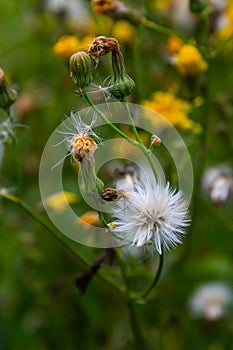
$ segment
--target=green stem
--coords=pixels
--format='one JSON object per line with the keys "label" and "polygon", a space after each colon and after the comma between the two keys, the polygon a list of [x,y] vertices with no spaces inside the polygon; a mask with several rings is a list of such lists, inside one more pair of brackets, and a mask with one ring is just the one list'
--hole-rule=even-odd
{"label": "green stem", "polygon": [[149,20],[144,16],[142,16],[140,23],[142,26],[148,29],[150,29],[158,33],[168,36],[175,36],[180,38],[183,40],[184,40],[183,36],[175,31],[157,24],[153,21]]}
{"label": "green stem", "polygon": [[221,46],[211,53],[211,58],[215,58],[219,56],[223,53],[227,46],[228,44],[232,49],[232,45],[233,37],[232,35],[230,36],[223,42]]}
{"label": "green stem", "polygon": [[129,142],[134,145],[141,149],[141,150],[146,157],[153,171],[154,175],[157,180],[158,177],[156,168],[152,158],[152,154],[151,151],[146,148],[143,144],[138,133],[136,128],[132,117],[127,103],[124,104],[127,115],[132,127],[135,136],[137,141],[133,140],[118,128],[106,117],[104,113],[101,112],[93,102],[91,98],[88,95],[85,89],[83,89],[82,93],[87,102],[106,123],[111,126],[112,129]]}
{"label": "green stem", "polygon": [[[62,244],[64,246],[81,261],[85,264],[89,266],[91,266],[91,265],[88,261],[77,249],[74,245],[74,243],[66,237],[59,231],[52,226],[26,202],[22,199],[12,195],[3,191],[0,191],[0,196],[15,203],[20,206],[23,210],[37,222],[49,232],[55,236]],[[124,288],[118,285],[120,284],[116,284],[101,270],[97,272],[101,277],[101,278],[107,282],[112,286],[122,293],[124,292]]]}
{"label": "green stem", "polygon": [[141,150],[146,157],[152,169],[156,180],[157,180],[158,176],[156,167],[152,158],[152,154],[151,150],[146,148],[142,142],[142,141],[139,135],[136,127],[132,116],[127,102],[125,102],[124,105],[124,107],[126,111],[127,116],[131,125],[133,133],[138,143],[137,145]]}
{"label": "green stem", "polygon": [[[21,170],[20,159],[17,144],[17,140],[14,132],[12,139],[12,146],[13,152],[14,162],[16,166],[16,175],[17,187],[18,193],[20,193],[22,186],[22,175]],[[11,108],[10,107],[5,109],[8,117],[9,117],[11,123],[13,128],[14,128],[14,126],[15,122],[11,112]]]}
{"label": "green stem", "polygon": [[146,298],[150,293],[153,289],[157,283],[161,275],[161,273],[163,266],[163,251],[162,254],[160,256],[159,265],[153,280],[151,284],[143,291],[142,292],[137,294],[134,298],[139,300],[142,299]]}
{"label": "green stem", "polygon": [[127,102],[126,101],[126,100],[121,101],[123,102],[123,108],[125,109],[127,117],[128,117],[130,124],[132,128],[133,133],[137,141],[140,145],[144,146],[139,135],[133,119],[132,115],[131,115],[129,107]]}
{"label": "green stem", "polygon": [[101,118],[109,125],[110,125],[113,130],[128,141],[135,144],[135,142],[111,122],[105,115],[105,114],[100,111],[93,102],[91,98],[88,95],[86,91],[86,90],[83,89],[82,92],[84,97],[88,103]]}
{"label": "green stem", "polygon": [[134,302],[130,295],[129,281],[128,278],[125,268],[125,266],[119,254],[117,254],[117,257],[122,276],[124,280],[126,286],[126,290],[125,295],[126,293],[126,299],[129,312],[131,328],[134,335],[135,346],[135,350],[140,350],[144,348],[144,342],[143,338],[136,313],[135,310],[134,306]]}

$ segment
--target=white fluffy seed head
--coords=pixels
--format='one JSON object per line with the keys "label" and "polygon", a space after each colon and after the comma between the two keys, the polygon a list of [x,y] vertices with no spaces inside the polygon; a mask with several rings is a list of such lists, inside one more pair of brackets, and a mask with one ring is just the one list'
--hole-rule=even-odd
{"label": "white fluffy seed head", "polygon": [[219,282],[212,283],[208,283],[204,284],[198,288],[192,295],[189,300],[189,308],[191,313],[193,317],[202,317],[210,321],[213,321],[223,317],[227,313],[227,308],[232,301],[232,293],[229,287],[225,283]]}
{"label": "white fluffy seed head", "polygon": [[114,210],[113,214],[116,219],[112,224],[112,231],[116,233],[123,243],[139,247],[152,244],[159,254],[162,254],[162,250],[168,250],[175,247],[182,242],[182,237],[185,233],[185,229],[188,225],[190,220],[188,214],[186,202],[181,191],[176,192],[170,188],[169,182],[166,186],[162,184],[154,182],[153,184],[148,183],[140,184],[136,184],[131,192],[128,201],[122,199],[118,201]]}

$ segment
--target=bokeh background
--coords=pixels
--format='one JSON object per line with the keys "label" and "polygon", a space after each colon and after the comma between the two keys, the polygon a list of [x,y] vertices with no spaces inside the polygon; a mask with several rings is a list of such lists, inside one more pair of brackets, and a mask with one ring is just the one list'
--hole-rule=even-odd
{"label": "bokeh background", "polygon": [[[204,310],[197,315],[190,308],[190,299],[197,288],[206,283],[219,283],[232,293],[233,276],[232,272],[233,252],[232,194],[233,112],[233,73],[232,58],[233,11],[231,1],[191,1],[193,12],[188,8],[188,1],[141,1],[124,1],[127,6],[171,31],[156,30],[121,19],[114,19],[103,13],[103,9],[84,0],[50,1],[29,0],[13,1],[0,0],[0,65],[9,84],[16,84],[19,92],[18,99],[12,107],[12,113],[16,123],[22,125],[15,128],[17,143],[15,148],[10,138],[3,142],[1,133],[1,148],[4,152],[0,172],[0,186],[11,193],[16,193],[28,202],[42,215],[47,217],[40,200],[38,173],[41,156],[48,137],[73,108],[79,109],[86,105],[81,98],[74,93],[74,86],[69,76],[68,61],[71,54],[79,50],[86,50],[94,37],[101,35],[112,36],[118,39],[123,53],[128,74],[135,80],[136,88],[129,98],[131,102],[145,105],[166,116],[177,129],[188,147],[193,163],[195,182],[190,210],[192,222],[183,245],[174,251],[165,254],[165,266],[160,280],[155,290],[146,301],[136,305],[136,312],[148,349],[179,350],[183,349],[204,350],[232,350],[233,323],[232,295],[220,317],[212,317],[204,312],[206,304],[200,307]],[[91,349],[135,349],[126,302],[121,293],[99,276],[93,278],[84,296],[77,287],[74,280],[88,268],[58,241],[14,203],[1,199],[0,212],[0,350]],[[140,290],[149,281],[156,268],[158,256],[146,257],[135,253],[125,258],[132,290]],[[180,48],[187,43],[197,48],[201,55],[194,63],[194,72],[183,72],[177,61]],[[106,57],[95,77],[95,84],[90,89],[93,96],[110,72],[110,63]],[[79,245],[80,251],[90,263],[99,258],[104,251]],[[64,181],[72,191],[76,185],[76,173],[68,163],[64,173]],[[122,284],[118,264],[113,261],[111,266],[103,266],[104,271]],[[218,184],[209,178],[203,183],[203,173],[210,167],[216,167]],[[168,178],[175,181],[174,168],[168,165],[165,154],[164,164]],[[74,204],[83,213],[89,209],[81,202]],[[179,33],[183,40],[174,41],[174,33]],[[21,169],[21,179],[18,178],[18,162]],[[221,307],[221,296],[214,301]],[[111,180],[109,174],[104,174],[106,182]],[[1,114],[1,124],[5,115]]]}

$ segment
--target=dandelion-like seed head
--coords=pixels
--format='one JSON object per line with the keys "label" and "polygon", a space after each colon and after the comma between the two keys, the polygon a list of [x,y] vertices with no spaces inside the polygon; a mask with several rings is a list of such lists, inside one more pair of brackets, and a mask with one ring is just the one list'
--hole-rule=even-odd
{"label": "dandelion-like seed head", "polygon": [[113,222],[112,230],[125,244],[129,244],[138,247],[140,247],[152,244],[159,254],[164,250],[168,250],[180,244],[185,233],[185,229],[189,223],[189,219],[186,202],[181,191],[176,192],[170,188],[169,182],[166,186],[156,182],[152,183],[144,183],[136,184],[130,194],[130,199],[127,203],[123,200],[119,200],[116,204],[113,214],[117,220]]}
{"label": "dandelion-like seed head", "polygon": [[214,321],[223,317],[224,317],[227,311],[227,308],[233,299],[232,291],[230,289],[225,283],[219,282],[215,282],[213,283],[208,283],[204,284],[198,288],[192,295],[189,300],[189,306],[191,314],[195,317],[203,317],[210,321]]}
{"label": "dandelion-like seed head", "polygon": [[68,133],[67,142],[70,153],[75,161],[81,162],[85,159],[91,160],[96,149],[97,145],[93,137],[95,137],[98,141],[99,139],[98,137],[92,129],[96,121],[96,116],[94,116],[90,125],[85,124],[82,120],[79,114],[72,112],[71,116],[71,120],[74,130],[72,133]]}
{"label": "dandelion-like seed head", "polygon": [[224,204],[232,197],[233,191],[233,176],[232,169],[228,165],[220,164],[215,166],[207,168],[204,172],[202,178],[202,186],[203,190],[209,197],[212,203],[218,207]]}

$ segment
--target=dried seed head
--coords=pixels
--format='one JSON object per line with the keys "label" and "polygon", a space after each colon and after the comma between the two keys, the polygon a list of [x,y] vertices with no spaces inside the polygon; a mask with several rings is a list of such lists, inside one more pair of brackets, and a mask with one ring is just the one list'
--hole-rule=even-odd
{"label": "dried seed head", "polygon": [[129,10],[126,6],[122,1],[114,0],[92,0],[91,3],[93,10],[97,13],[101,13],[109,16],[113,18],[120,18],[129,12]]}
{"label": "dried seed head", "polygon": [[104,188],[101,192],[101,194],[100,195],[103,200],[110,202],[114,201],[118,201],[121,198],[129,198],[129,195],[123,190],[119,190],[111,188]]}
{"label": "dried seed head", "polygon": [[127,7],[124,2],[116,0],[92,0],[91,3],[93,10],[97,13],[105,14],[106,15],[113,18],[124,19],[126,19],[133,23],[138,24],[140,23],[141,19],[140,13]]}
{"label": "dried seed head", "polygon": [[89,85],[91,83],[92,79],[92,62],[90,57],[86,52],[80,51],[72,55],[69,62],[70,66],[70,76],[75,84],[78,88],[78,89],[82,89]]}
{"label": "dried seed head", "polygon": [[71,145],[71,153],[74,159],[75,160],[81,162],[83,161],[83,159],[92,157],[97,147],[96,142],[90,137],[83,135],[85,136],[80,137],[80,136],[75,137],[72,141],[68,141]]}
{"label": "dried seed head", "polygon": [[96,37],[90,46],[88,52],[93,58],[98,59],[99,59],[99,57],[103,56],[110,52],[117,51],[119,51],[119,45],[118,41],[114,38],[102,36],[98,36],[100,37]]}

